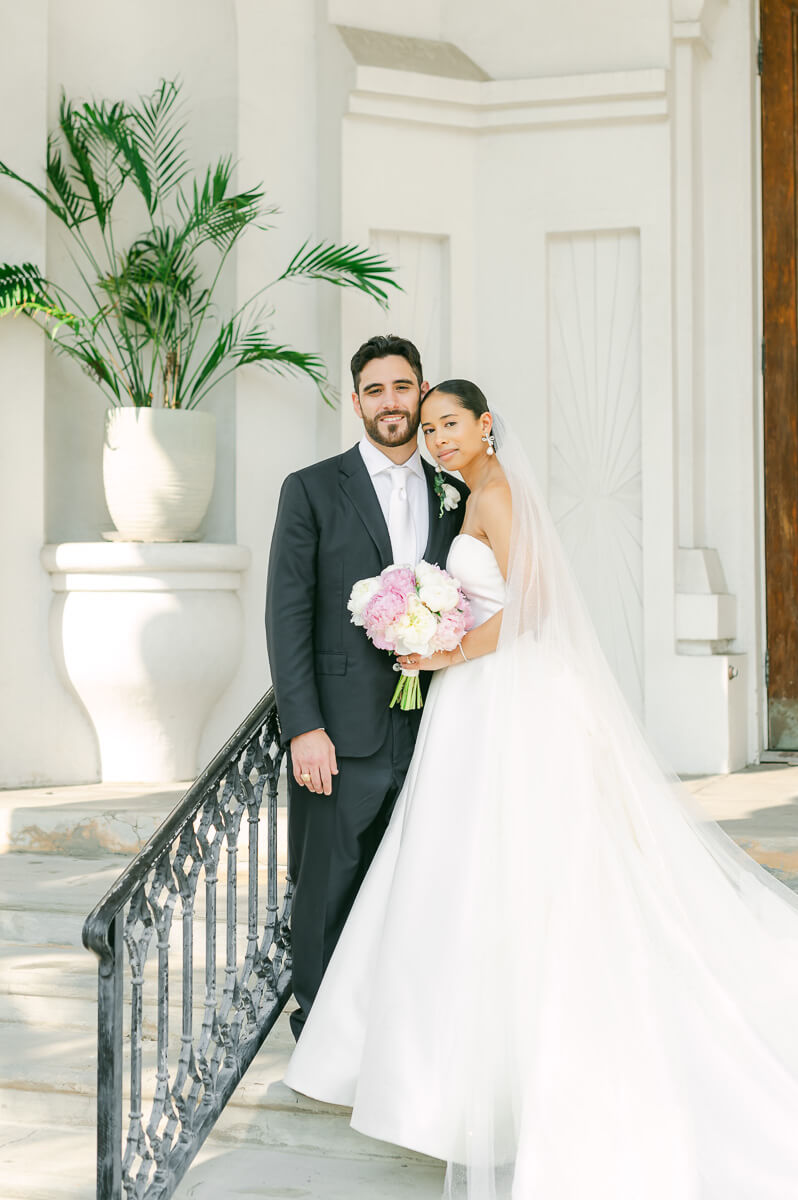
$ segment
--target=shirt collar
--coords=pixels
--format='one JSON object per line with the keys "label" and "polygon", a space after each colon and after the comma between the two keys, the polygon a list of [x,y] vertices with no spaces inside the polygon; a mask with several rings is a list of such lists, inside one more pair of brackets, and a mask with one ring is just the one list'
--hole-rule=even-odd
{"label": "shirt collar", "polygon": [[[359,445],[360,452],[370,476],[374,476],[397,465],[364,435],[361,439]],[[402,465],[407,467],[415,474],[423,480],[424,474],[420,451],[418,446],[413,455]]]}

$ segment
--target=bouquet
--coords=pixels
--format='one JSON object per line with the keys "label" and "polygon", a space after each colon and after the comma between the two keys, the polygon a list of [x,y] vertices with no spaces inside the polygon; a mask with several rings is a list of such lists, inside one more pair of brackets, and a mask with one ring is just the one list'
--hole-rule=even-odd
{"label": "bouquet", "polygon": [[[399,655],[420,654],[423,658],[439,650],[455,650],[472,623],[469,605],[458,580],[436,565],[421,561],[414,567],[390,565],[377,577],[363,579],[354,584],[348,604],[352,623],[363,628],[374,646]],[[403,711],[423,707],[417,670],[405,669],[395,664],[394,669],[402,672],[389,707],[399,703]]]}

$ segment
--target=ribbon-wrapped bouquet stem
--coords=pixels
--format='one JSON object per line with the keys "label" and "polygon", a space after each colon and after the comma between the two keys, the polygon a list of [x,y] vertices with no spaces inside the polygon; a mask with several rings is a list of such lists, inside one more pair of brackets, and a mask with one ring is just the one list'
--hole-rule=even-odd
{"label": "ribbon-wrapped bouquet stem", "polygon": [[[348,604],[352,623],[362,628],[375,647],[400,655],[419,654],[423,659],[438,651],[455,650],[472,623],[469,605],[458,580],[439,567],[421,560],[415,567],[391,565],[378,576],[359,580],[353,587]],[[394,669],[401,672],[390,706],[399,703],[403,711],[423,707],[418,670],[404,669],[395,664]]]}

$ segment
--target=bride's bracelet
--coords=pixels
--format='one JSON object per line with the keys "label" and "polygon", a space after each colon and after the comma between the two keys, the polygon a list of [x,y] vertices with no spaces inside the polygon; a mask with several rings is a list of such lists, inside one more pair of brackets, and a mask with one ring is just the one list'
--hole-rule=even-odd
{"label": "bride's bracelet", "polygon": [[466,663],[470,661],[467,656],[466,657],[461,641],[458,646],[463,659]]}

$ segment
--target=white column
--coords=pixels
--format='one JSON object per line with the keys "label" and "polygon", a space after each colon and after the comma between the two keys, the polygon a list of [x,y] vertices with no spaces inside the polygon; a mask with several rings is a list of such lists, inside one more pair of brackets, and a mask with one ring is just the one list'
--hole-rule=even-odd
{"label": "white column", "polygon": [[[236,258],[238,305],[282,271],[305,239],[317,235],[316,157],[315,8],[312,0],[299,0],[288,7],[273,0],[236,0],[238,51],[238,182],[241,187],[264,182],[268,200],[281,210],[269,222],[271,230],[248,234]],[[243,653],[235,679],[214,711],[201,743],[201,757],[208,760],[270,685],[265,635],[264,614],[268,553],[281,483],[289,472],[315,461],[317,422],[322,404],[315,387],[301,378],[264,372],[253,365],[236,373],[236,541],[251,550],[252,564],[242,583]],[[274,339],[304,351],[320,351],[317,316],[317,285],[287,282],[267,293],[264,300],[275,306],[275,315],[264,319],[274,327]]]}
{"label": "white column", "polygon": [[[44,496],[45,340],[26,318],[7,318],[0,323],[0,427],[3,431],[0,455],[0,681],[0,787],[82,782],[97,779],[97,754],[91,726],[59,682],[49,651],[47,629],[50,587],[38,559],[45,531]],[[47,133],[47,91],[48,0],[30,0],[25,5],[4,4],[0,42],[0,156],[13,168],[43,186]],[[44,205],[12,181],[0,178],[0,261],[29,261],[46,270],[46,222]]]}
{"label": "white column", "polygon": [[672,96],[672,231],[674,363],[674,417],[676,433],[677,509],[676,588],[674,616],[675,654],[662,668],[663,686],[657,720],[667,754],[684,772],[725,771],[741,768],[747,760],[747,655],[727,652],[737,630],[736,597],[728,593],[718,552],[707,546],[706,501],[707,444],[702,348],[704,339],[703,220],[701,88],[701,65],[711,51],[709,29],[724,0],[674,0]]}
{"label": "white column", "polygon": [[[678,525],[680,546],[689,547],[703,544],[704,532],[703,472],[704,442],[703,381],[701,357],[703,280],[702,275],[701,234],[702,195],[701,190],[699,59],[704,52],[701,23],[697,20],[675,20],[674,27],[672,90],[672,138],[674,241],[673,245],[675,386],[678,462]],[[691,6],[701,11],[702,3]]]}

